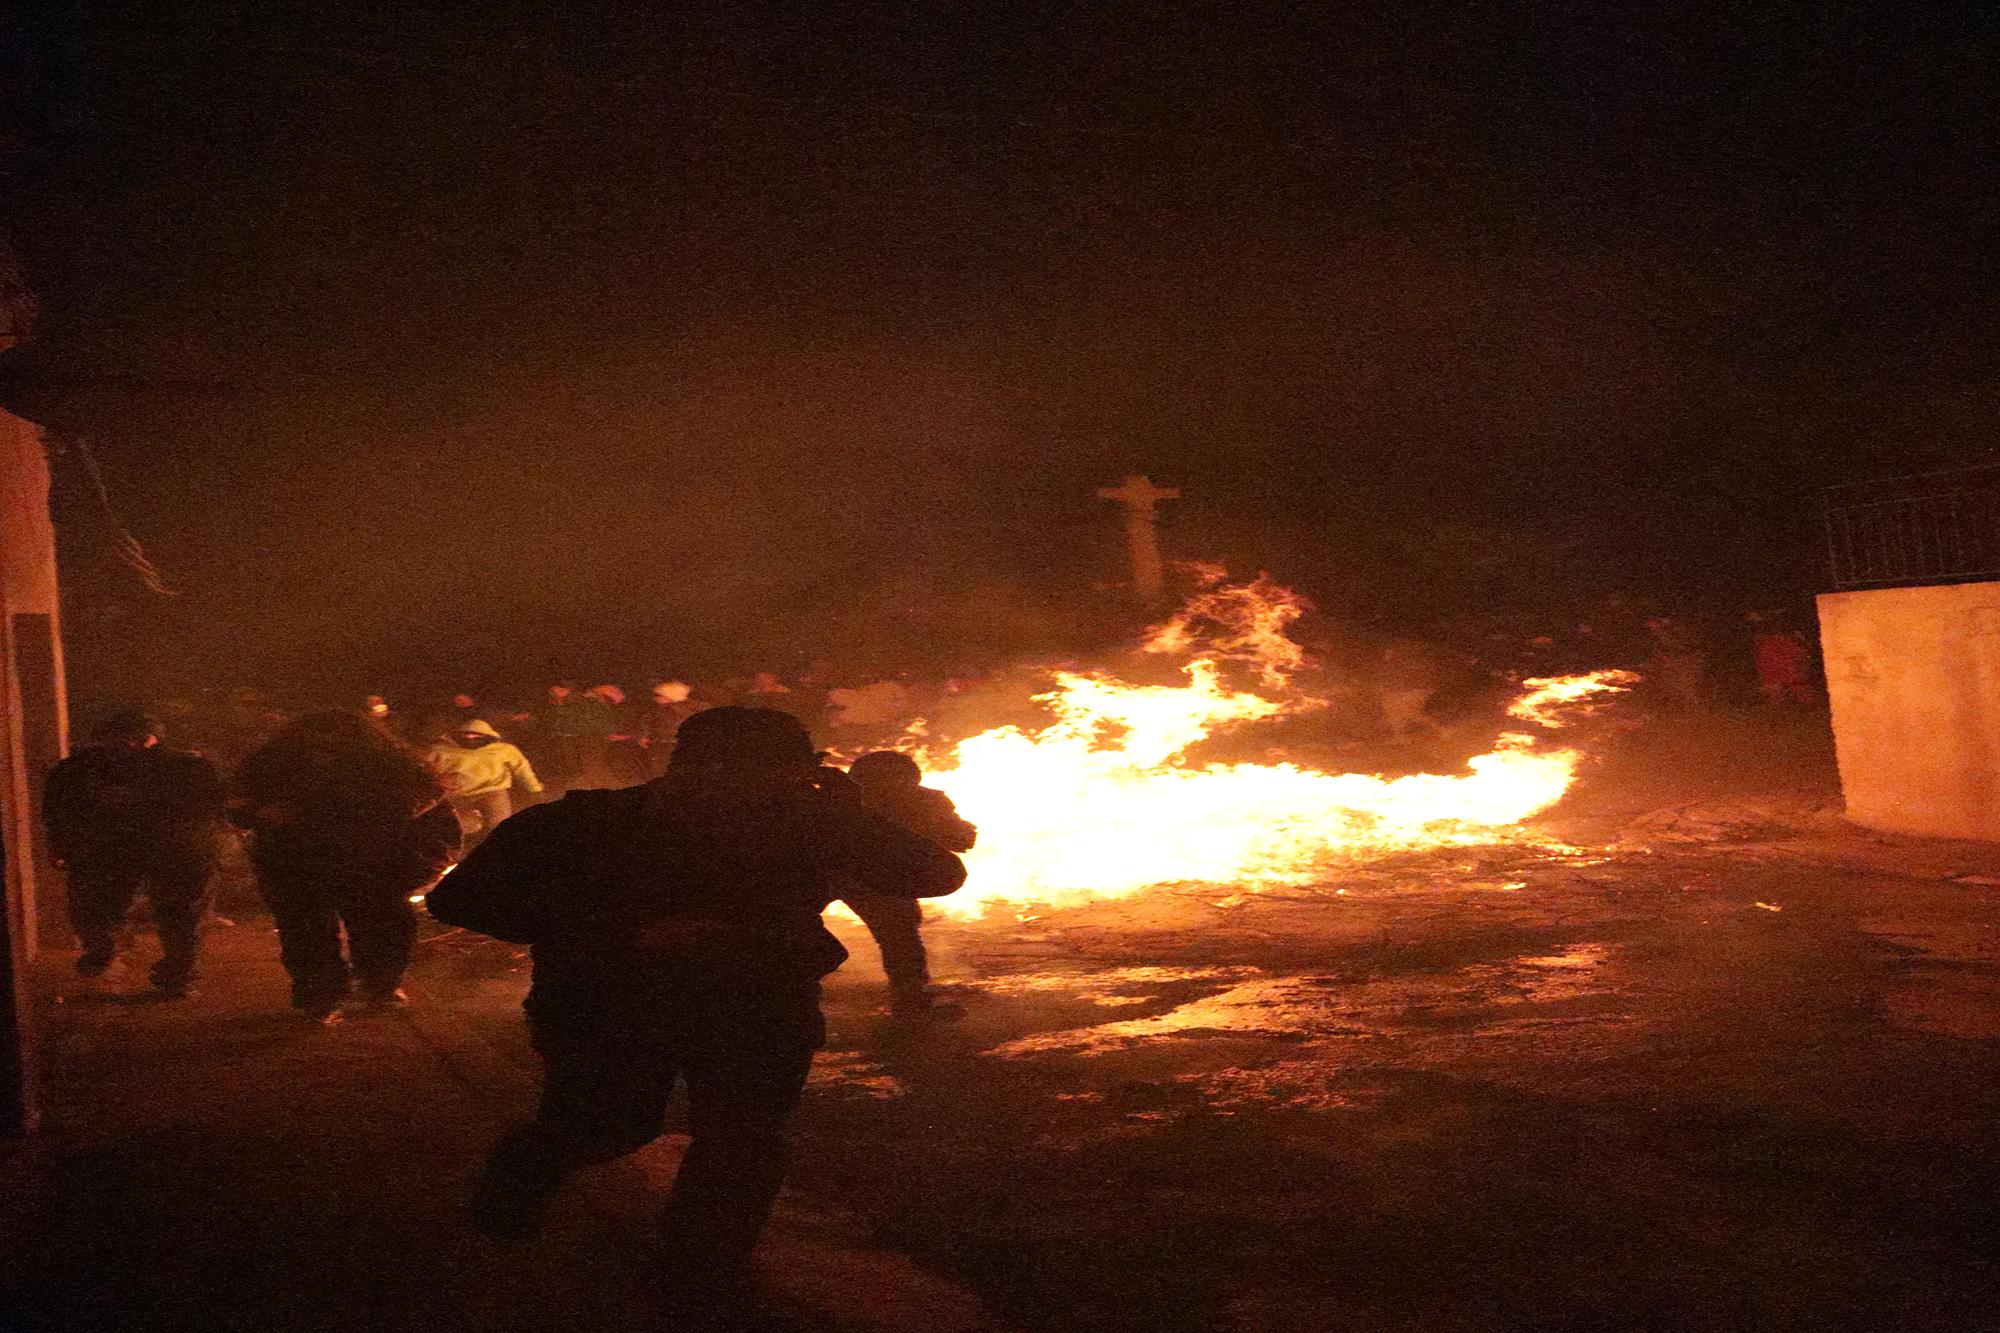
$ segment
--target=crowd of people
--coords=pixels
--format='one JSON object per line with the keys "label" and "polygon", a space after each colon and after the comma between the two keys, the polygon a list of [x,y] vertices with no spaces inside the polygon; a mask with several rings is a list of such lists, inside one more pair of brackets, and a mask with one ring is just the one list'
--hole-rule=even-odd
{"label": "crowd of people", "polygon": [[[948,716],[953,698],[984,714],[992,681],[956,680],[926,689],[905,677],[843,687],[761,671],[711,688],[660,678],[635,703],[619,685],[553,681],[532,707],[508,706],[462,690],[409,709],[377,693],[351,709],[285,714],[254,690],[232,690],[217,708],[164,700],[165,721],[137,710],[113,713],[46,778],[44,808],[51,855],[65,871],[81,976],[113,968],[134,901],[148,899],[161,946],[149,980],[161,999],[186,999],[196,984],[203,924],[228,850],[241,850],[275,927],[293,1008],[313,1027],[337,1026],[349,1012],[400,1008],[423,901],[440,922],[531,948],[534,980],[524,1006],[545,1081],[537,1113],[497,1144],[471,1206],[474,1226],[499,1239],[532,1235],[571,1168],[629,1153],[661,1133],[666,1100],[679,1082],[689,1089],[693,1140],[667,1206],[668,1255],[684,1288],[711,1291],[738,1275],[777,1195],[786,1126],[823,1033],[818,985],[847,955],[820,919],[830,902],[844,900],[877,940],[896,1017],[926,1022],[955,1016],[930,984],[918,900],[957,889],[976,833],[901,749],[919,715]],[[1394,743],[1436,728],[1522,677],[1614,665],[1588,625],[1571,635],[1489,635],[1479,652],[1378,642],[1319,682],[1357,733]],[[1666,709],[1711,707],[1719,679],[1700,635],[1661,616],[1626,648]],[[1752,616],[1750,666],[1762,701],[1786,707],[1815,698],[1812,652],[1799,632]]]}
{"label": "crowd of people", "polygon": [[[404,1004],[400,983],[417,930],[409,904],[517,811],[552,794],[526,749],[504,737],[472,695],[458,692],[413,733],[384,696],[368,696],[357,710],[262,716],[265,728],[229,772],[219,756],[161,743],[167,728],[143,711],[116,712],[48,776],[44,807],[53,856],[68,874],[72,926],[82,946],[78,972],[95,976],[109,968],[121,924],[141,891],[147,896],[166,953],[151,975],[162,996],[178,999],[192,984],[201,921],[231,849],[246,850],[259,898],[276,923],[297,1009],[317,1023],[337,1023],[351,987],[370,1005]],[[617,686],[551,685],[541,714],[507,713],[561,793],[621,789],[664,778],[672,765],[682,725],[707,709],[684,682],[662,681],[644,708],[629,711]],[[865,800],[955,852],[970,849],[974,834],[942,793],[925,787],[915,758],[885,749],[858,755],[849,783]],[[862,884],[837,891],[877,938],[898,1015],[950,1014],[931,994],[917,915],[908,905],[877,902]],[[765,696],[790,691],[772,675],[752,679]],[[869,717],[877,730],[895,724],[895,716],[877,711]],[[622,745],[636,762],[615,763]],[[796,714],[751,703],[753,711]]]}
{"label": "crowd of people", "polygon": [[[275,928],[294,1007],[314,1028],[339,1024],[355,992],[365,1010],[401,1007],[421,899],[440,922],[531,947],[534,980],[524,1006],[545,1077],[537,1113],[497,1144],[470,1209],[474,1227],[501,1240],[530,1236],[571,1168],[632,1152],[662,1133],[666,1103],[678,1083],[687,1085],[693,1138],[667,1204],[665,1254],[681,1295],[707,1299],[736,1282],[774,1203],[784,1167],[785,1127],[824,1034],[818,987],[847,954],[820,919],[832,900],[845,899],[880,940],[896,1014],[948,1017],[929,991],[917,899],[955,891],[975,832],[905,753],[878,750],[833,767],[795,715],[763,706],[698,707],[685,689],[656,690],[651,744],[663,751],[657,775],[635,785],[574,785],[566,797],[513,813],[507,797],[541,787],[529,760],[465,699],[439,718],[429,755],[393,734],[384,700],[287,719],[228,775],[212,758],[162,744],[162,724],[142,712],[115,712],[47,776],[44,811],[52,855],[66,873],[81,976],[111,969],[135,898],[149,899],[162,947],[149,979],[162,1000],[193,994],[203,923],[222,845],[239,830]],[[589,775],[613,699],[554,691],[541,736],[571,780]]]}
{"label": "crowd of people", "polygon": [[[927,686],[907,674],[844,685],[829,683],[830,673],[818,668],[787,676],[766,670],[702,684],[661,677],[636,694],[615,683],[557,679],[527,695],[454,687],[416,691],[409,698],[374,692],[357,701],[356,708],[396,737],[425,750],[479,722],[523,752],[539,779],[557,790],[628,785],[662,774],[677,729],[692,713],[722,704],[778,708],[795,716],[832,749],[849,755],[893,741],[907,722],[970,682],[958,678]],[[151,709],[176,744],[233,767],[295,715],[259,687],[240,686],[203,696],[164,696]]]}
{"label": "crowd of people", "polygon": [[[183,986],[193,967],[196,909],[216,876],[205,848],[222,839],[225,871],[248,860],[261,900],[278,918],[301,1009],[328,1017],[344,988],[335,934],[346,925],[353,972],[364,995],[392,1003],[413,930],[398,903],[525,806],[570,792],[638,786],[668,773],[682,726],[718,705],[783,712],[835,754],[864,757],[855,773],[893,774],[901,786],[918,785],[909,758],[871,752],[906,744],[922,718],[948,732],[953,710],[990,715],[998,685],[968,676],[927,683],[906,675],[842,685],[817,666],[789,677],[758,670],[710,685],[657,678],[633,699],[619,684],[553,680],[531,701],[489,698],[463,688],[406,701],[370,693],[352,711],[285,713],[257,689],[237,688],[204,703],[165,698],[152,713],[114,717],[103,737],[52,774],[47,797],[52,844],[71,867],[73,919],[86,972],[104,965],[109,927],[145,884],[169,955],[155,972],[166,993]],[[1822,696],[1815,658],[1806,636],[1773,613],[1749,613],[1738,628],[1742,643],[1718,646],[1716,632],[1660,615],[1539,634],[1471,625],[1454,646],[1403,640],[1316,643],[1320,671],[1301,685],[1328,699],[1315,723],[1364,745],[1447,737],[1458,719],[1493,714],[1523,678],[1616,666],[1637,667],[1656,708],[1685,712],[1754,699],[1773,706],[1809,705]],[[341,791],[365,773],[380,806],[349,832],[274,823],[301,794]],[[896,907],[856,909],[880,940],[899,1005],[914,1008],[922,953],[913,929],[895,925]],[[332,874],[330,846],[346,835],[383,847],[378,822],[407,808],[432,813],[391,863]],[[159,828],[91,834],[75,812],[93,789],[133,788]],[[150,782],[172,797],[171,812],[145,792]],[[296,883],[342,886],[313,898]],[[232,822],[245,833],[235,844],[222,832]],[[141,731],[174,744],[134,743]],[[348,791],[339,800],[358,810],[361,797]]]}

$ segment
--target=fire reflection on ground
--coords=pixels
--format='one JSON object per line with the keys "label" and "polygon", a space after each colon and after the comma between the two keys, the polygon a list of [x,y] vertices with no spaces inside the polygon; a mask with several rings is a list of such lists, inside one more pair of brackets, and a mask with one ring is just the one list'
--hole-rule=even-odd
{"label": "fire reflection on ground", "polygon": [[[1003,905],[984,917],[935,916],[928,930],[937,975],[963,1020],[909,1027],[891,1020],[873,945],[855,922],[833,921],[855,958],[828,982],[831,1037],[798,1124],[795,1187],[812,1200],[836,1200],[889,1244],[966,1283],[1029,1326],[1176,1333],[1326,1327],[1330,1309],[1362,1328],[1584,1327],[1603,1308],[1637,1311],[1635,1327],[1834,1327],[1862,1290],[1878,1313],[1991,1294],[1966,1275],[2000,1179],[1989,1128],[2000,1111],[1992,1054],[2000,948],[1990,886],[1871,865],[1890,855],[1871,840],[1819,831],[1790,842],[1580,846],[1533,834],[1499,845],[1413,850],[1352,865],[1335,878],[1246,892],[1232,884],[1181,884],[1075,905]],[[518,1023],[519,975],[455,995],[531,1069]]]}
{"label": "fire reflection on ground", "polygon": [[[1945,1279],[1932,1261],[1984,1205],[1940,1196],[1926,1179],[2000,1180],[2000,1161],[1981,1155],[1996,1103],[1980,1038],[2000,1033],[1992,999],[2000,942],[1977,890],[1845,868],[1799,846],[1595,851],[1552,843],[1406,854],[1358,866],[1339,880],[1246,894],[1192,884],[1082,905],[932,924],[938,972],[967,1008],[963,1022],[903,1033],[881,1017],[881,983],[866,936],[840,925],[857,957],[828,992],[837,1040],[870,1053],[901,1090],[887,1098],[825,1085],[801,1155],[807,1187],[847,1197],[933,1259],[1025,1308],[1061,1311],[1060,1326],[1163,1330],[1323,1327],[1327,1310],[1366,1307],[1354,1327],[1535,1328],[1614,1303],[1664,1314],[1657,1327],[1737,1327],[1744,1309],[1819,1309],[1825,1282],[1862,1283],[1894,1305]],[[1869,1231],[1829,1224],[1798,1192],[1896,1219]],[[1568,1288],[1580,1273],[1616,1273],[1617,1295]],[[977,1235],[972,1258],[925,1237]],[[1912,1162],[1910,1183],[1881,1165]],[[1325,1279],[1301,1280],[1303,1255]]]}

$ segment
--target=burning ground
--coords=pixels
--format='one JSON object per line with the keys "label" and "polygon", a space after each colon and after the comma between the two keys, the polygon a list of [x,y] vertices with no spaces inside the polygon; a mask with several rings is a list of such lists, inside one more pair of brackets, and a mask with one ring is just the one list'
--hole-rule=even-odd
{"label": "burning ground", "polygon": [[[794,1190],[812,1206],[841,1209],[879,1242],[963,1283],[1018,1327],[1051,1330],[1933,1329],[1977,1326],[1996,1273],[1987,1217],[2000,1199],[2000,989],[2000,864],[1991,849],[1879,841],[1842,830],[1812,786],[1772,788],[1770,774],[1811,772],[1813,724],[1706,720],[1641,728],[1604,756],[1600,778],[1629,786],[1588,804],[1590,781],[1540,828],[1549,842],[1401,851],[1316,882],[1251,892],[1191,884],[1063,907],[933,921],[937,970],[967,1007],[964,1021],[909,1032],[889,1022],[872,947],[857,926],[835,923],[856,957],[828,989],[832,1032],[799,1123]],[[430,994],[450,999],[528,1076],[511,979],[464,991],[448,955],[432,955]],[[1760,774],[1728,770],[1727,755],[1764,755]],[[1563,849],[1601,829],[1597,851]]]}
{"label": "burning ground", "polygon": [[1246,894],[1188,887],[1049,912],[1023,922],[941,921],[931,933],[969,1011],[962,1025],[911,1035],[886,1025],[866,937],[847,932],[857,958],[831,991],[835,1039],[803,1128],[798,1188],[853,1205],[890,1243],[963,1280],[1027,1325],[1063,1329],[1939,1328],[1968,1326],[1994,1275],[1985,1218],[1999,1193],[1996,887],[1957,877],[1993,854],[1889,845],[1858,838],[1765,794],[1763,826],[1685,811],[1680,832],[1588,854],[1519,845],[1400,853],[1319,883]]}
{"label": "burning ground", "polygon": [[[1617,731],[1512,717],[1535,756],[1589,751],[1523,822],[1415,819],[1366,826],[1399,834],[1315,847],[1277,874],[1117,883],[1109,896],[1041,891],[1061,874],[1014,878],[929,926],[937,973],[966,1007],[963,1022],[911,1029],[889,1022],[872,945],[853,922],[835,921],[856,960],[830,981],[831,1038],[800,1121],[794,1189],[811,1204],[842,1209],[879,1242],[963,1283],[1018,1326],[1051,1330],[1936,1329],[1980,1324],[1996,1273],[1987,1217],[1999,1201],[2000,863],[1992,849],[1867,838],[1838,821],[1825,719],[1809,715],[1658,718]],[[460,988],[475,959],[433,954],[434,989],[528,1072],[515,1012],[520,977]],[[1140,782],[1237,781],[1189,747],[1142,767]],[[1180,660],[1156,688],[1220,697]],[[1015,733],[1034,746],[1071,743],[1045,727]],[[942,763],[969,814],[992,817]],[[1309,784],[1342,776],[1286,760]]]}
{"label": "burning ground", "polygon": [[1050,670],[1028,703],[1042,710],[1039,722],[994,726],[955,740],[932,740],[923,721],[914,724],[912,742],[931,777],[984,832],[968,859],[969,885],[943,906],[958,915],[1003,904],[1126,895],[1162,885],[1194,882],[1259,888],[1312,883],[1334,865],[1408,849],[1507,841],[1522,822],[1557,803],[1575,780],[1585,755],[1556,734],[1640,677],[1615,670],[1520,681],[1506,712],[1506,728],[1448,772],[1379,773],[1335,771],[1274,745],[1262,761],[1203,755],[1209,741],[1241,742],[1277,719],[1325,713],[1331,701],[1294,683],[1307,658],[1286,629],[1307,610],[1303,599],[1265,576],[1233,585],[1219,567],[1196,566],[1202,587],[1176,615],[1147,633],[1132,661],[1122,668]]}

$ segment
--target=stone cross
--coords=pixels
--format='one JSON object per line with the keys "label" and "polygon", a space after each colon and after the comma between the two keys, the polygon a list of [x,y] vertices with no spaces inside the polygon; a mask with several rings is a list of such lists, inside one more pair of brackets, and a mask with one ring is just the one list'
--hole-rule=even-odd
{"label": "stone cross", "polygon": [[1127,475],[1119,486],[1099,489],[1098,497],[1118,501],[1124,507],[1135,594],[1144,602],[1155,602],[1161,597],[1164,589],[1163,568],[1155,528],[1156,506],[1159,501],[1179,498],[1179,489],[1155,487],[1145,475]]}

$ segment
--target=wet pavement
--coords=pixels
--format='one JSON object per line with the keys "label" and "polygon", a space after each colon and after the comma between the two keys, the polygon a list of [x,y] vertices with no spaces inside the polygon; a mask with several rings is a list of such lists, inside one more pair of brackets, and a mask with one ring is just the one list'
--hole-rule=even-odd
{"label": "wet pavement", "polygon": [[[1314,887],[1253,894],[1193,884],[1078,907],[1009,909],[977,921],[933,920],[936,969],[966,1010],[962,1021],[912,1029],[888,1021],[872,947],[856,925],[836,924],[856,958],[829,986],[832,1036],[800,1123],[796,1188],[1025,1327],[1066,1330],[1933,1329],[1990,1327],[1997,1253],[1985,1219],[2000,1211],[2000,871],[1993,849],[1891,844],[1832,829],[1774,842],[1752,820],[1682,838],[1654,826],[1649,847],[1525,845],[1413,855],[1351,867]],[[525,1062],[512,1012],[519,976],[449,992],[496,1047]],[[445,942],[430,967],[463,974],[494,959]]]}
{"label": "wet pavement", "polygon": [[[0,1143],[0,1333],[544,1333],[665,1327],[653,1297],[661,1262],[653,1243],[658,1208],[685,1141],[669,1136],[621,1163],[579,1172],[543,1234],[531,1242],[501,1245],[470,1233],[462,1213],[474,1171],[497,1135],[528,1109],[532,1073],[475,1032],[506,1014],[505,983],[472,990],[427,985],[449,953],[434,944],[406,1010],[355,1013],[332,1030],[304,1023],[290,1012],[269,920],[248,918],[210,930],[197,993],[181,1003],[160,1003],[143,981],[156,941],[140,930],[131,955],[102,979],[76,978],[68,951],[45,954],[34,974],[44,1126],[32,1139]],[[859,1221],[785,1198],[762,1247],[769,1278],[751,1315],[719,1325],[749,1333],[993,1333],[1002,1328],[963,1290],[871,1242]]]}

